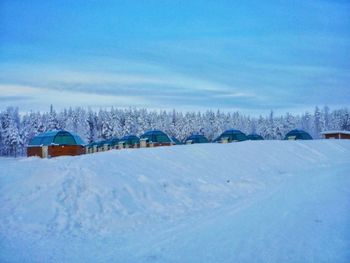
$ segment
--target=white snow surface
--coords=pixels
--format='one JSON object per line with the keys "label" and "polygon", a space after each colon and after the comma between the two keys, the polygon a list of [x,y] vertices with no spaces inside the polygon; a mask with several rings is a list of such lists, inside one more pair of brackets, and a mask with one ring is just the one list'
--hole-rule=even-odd
{"label": "white snow surface", "polygon": [[315,140],[311,141],[250,141],[228,144],[207,144],[112,151],[75,157],[62,157],[50,159],[28,158],[0,158],[0,262],[241,262],[338,262],[350,263],[350,140]]}

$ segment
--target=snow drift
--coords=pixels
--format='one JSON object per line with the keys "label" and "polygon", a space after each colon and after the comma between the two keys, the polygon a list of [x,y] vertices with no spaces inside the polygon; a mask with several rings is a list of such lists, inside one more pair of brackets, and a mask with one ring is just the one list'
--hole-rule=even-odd
{"label": "snow drift", "polygon": [[51,159],[24,158],[20,159],[0,159],[0,262],[11,262],[265,262],[350,262],[350,141],[321,141],[249,141],[232,144],[209,144],[113,151],[75,157],[63,157]]}

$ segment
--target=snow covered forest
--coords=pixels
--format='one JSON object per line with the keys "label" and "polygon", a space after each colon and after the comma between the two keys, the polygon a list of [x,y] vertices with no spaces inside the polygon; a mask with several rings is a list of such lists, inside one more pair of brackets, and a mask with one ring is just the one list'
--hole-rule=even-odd
{"label": "snow covered forest", "polygon": [[55,129],[64,129],[79,134],[87,143],[100,140],[108,139],[112,137],[120,137],[127,134],[133,134],[140,135],[149,129],[159,129],[164,131],[180,140],[184,139],[193,133],[200,133],[205,135],[210,141],[226,129],[233,128],[241,130],[246,133],[256,133],[262,135],[266,140],[282,139],[289,130],[296,128],[304,129],[315,138],[320,138],[320,132],[327,130],[350,130],[350,110],[346,108],[331,110],[326,106],[321,109],[316,106],[313,113],[307,112],[300,115],[295,115],[288,113],[282,116],[275,116],[272,110],[269,116],[254,117],[235,112],[208,111],[204,112],[154,111],[149,111],[145,109],[119,109],[113,108],[96,112],[90,109],[79,108],[70,108],[57,112],[51,105],[50,112],[29,112],[21,115],[18,108],[9,107],[5,110],[0,111],[0,156],[18,156],[25,155],[25,148],[31,138],[39,133]]}

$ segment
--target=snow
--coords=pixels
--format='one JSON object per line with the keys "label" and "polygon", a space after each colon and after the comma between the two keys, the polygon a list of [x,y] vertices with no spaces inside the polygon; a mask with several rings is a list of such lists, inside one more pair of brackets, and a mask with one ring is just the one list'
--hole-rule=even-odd
{"label": "snow", "polygon": [[229,144],[208,144],[138,149],[118,150],[75,157],[62,157],[50,159],[26,158],[0,158],[0,262],[257,262],[350,262],[350,140],[315,140],[311,141],[251,141]]}

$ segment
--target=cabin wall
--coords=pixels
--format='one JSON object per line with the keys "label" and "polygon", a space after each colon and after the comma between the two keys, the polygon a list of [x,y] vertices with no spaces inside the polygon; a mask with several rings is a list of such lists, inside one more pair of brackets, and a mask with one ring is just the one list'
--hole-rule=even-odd
{"label": "cabin wall", "polygon": [[[47,151],[48,157],[69,156],[73,156],[91,153],[105,151],[109,149],[105,146],[99,147],[94,146],[90,148],[85,148],[84,146],[76,145],[49,145]],[[43,147],[27,147],[27,157],[33,156],[37,156],[43,158]],[[146,143],[145,147],[172,146],[174,144],[170,142],[162,143],[154,142],[152,143]],[[138,144],[128,145],[130,144],[116,146],[116,149],[135,148],[142,148],[139,142]],[[107,147],[110,149],[113,147]]]}
{"label": "cabin wall", "polygon": [[[140,143],[133,144],[121,143],[119,145],[118,143],[118,148],[116,149],[125,149],[132,148],[130,149],[139,148],[141,147],[140,144]],[[144,147],[146,147],[145,145]]]}
{"label": "cabin wall", "polygon": [[336,133],[332,134],[325,134],[325,139],[350,139],[350,134],[343,134]]}
{"label": "cabin wall", "polygon": [[42,158],[42,148],[40,147],[27,147],[27,157],[37,156]]}
{"label": "cabin wall", "polygon": [[[78,155],[85,154],[85,147],[78,145],[63,145],[59,146],[56,145],[52,146],[48,146],[48,156],[50,157],[65,156],[74,156]],[[43,148],[41,147],[28,147],[27,150],[27,157],[36,156],[43,158]]]}
{"label": "cabin wall", "polygon": [[85,154],[85,148],[84,146],[76,145],[51,145],[53,146],[49,146],[48,151],[49,156],[51,157],[64,156],[66,155],[73,156]]}
{"label": "cabin wall", "polygon": [[165,143],[151,142],[152,143],[147,142],[146,145],[146,146],[141,145],[140,148],[147,147],[153,147],[166,146],[170,146],[174,145],[170,142]]}

